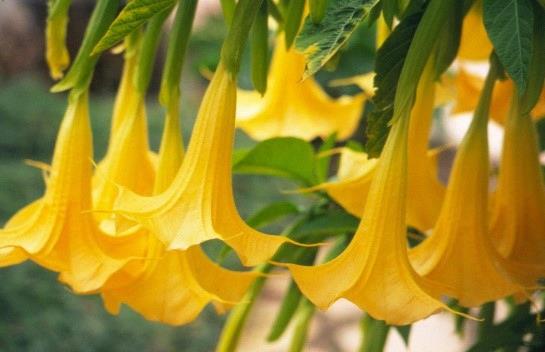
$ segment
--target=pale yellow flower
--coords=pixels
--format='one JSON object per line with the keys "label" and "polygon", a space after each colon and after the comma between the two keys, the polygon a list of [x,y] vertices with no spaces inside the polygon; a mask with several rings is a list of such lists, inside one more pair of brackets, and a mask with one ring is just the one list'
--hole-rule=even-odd
{"label": "pale yellow flower", "polygon": [[312,77],[303,80],[303,75],[305,68],[305,57],[293,49],[287,49],[282,35],[278,35],[277,41],[270,68],[268,89],[262,98],[259,92],[239,90],[238,95],[236,125],[253,138],[258,140],[286,136],[297,137],[308,140],[318,137],[326,137],[337,131],[338,139],[345,139],[352,135],[356,128],[361,117],[365,98],[364,93],[356,96],[343,96],[337,99],[329,97]]}
{"label": "pale yellow flower", "polygon": [[91,208],[92,139],[88,113],[88,102],[87,93],[83,93],[76,97],[71,96],[58,136],[46,189],[44,196],[16,214],[8,227],[0,231],[0,248],[16,248],[19,253],[24,252],[30,258],[48,269],[61,272],[60,279],[70,285],[77,292],[88,292],[98,289],[111,275],[132,259],[126,255],[127,249],[137,245],[138,241],[131,238],[111,238],[100,231],[94,221],[93,215],[89,212]]}
{"label": "pale yellow flower", "polygon": [[539,161],[539,152],[535,127],[529,115],[520,113],[518,99],[514,99],[510,113],[505,125],[504,143],[497,189],[492,200],[492,210],[490,226],[490,231],[497,248],[503,256],[510,261],[517,263],[524,269],[515,274],[516,279],[527,286],[535,286],[537,279],[545,277],[545,187]]}
{"label": "pale yellow flower", "polygon": [[297,284],[305,296],[321,309],[325,309],[338,299],[347,298],[376,319],[385,321],[389,324],[404,325],[422,319],[445,307],[443,303],[437,299],[438,293],[432,283],[419,277],[409,263],[407,255],[406,225],[405,218],[407,187],[407,163],[408,119],[400,119],[392,127],[382,154],[377,166],[367,199],[366,211],[352,240],[346,250],[333,260],[321,265],[310,267],[290,264],[288,266]]}
{"label": "pale yellow flower", "polygon": [[118,200],[117,212],[142,224],[158,237],[170,249],[186,249],[215,238],[223,240],[236,251],[244,264],[249,265],[260,263],[270,258],[281,244],[289,240],[282,236],[266,235],[251,228],[242,220],[236,208],[232,188],[231,158],[233,142],[236,96],[236,87],[235,78],[220,65],[216,71],[203,99],[186,156],[173,181],[165,191],[153,197],[143,197],[127,190],[123,191]]}
{"label": "pale yellow flower", "polygon": [[510,278],[502,260],[493,245],[488,230],[488,187],[489,165],[487,130],[488,121],[486,112],[478,111],[457,153],[444,201],[436,224],[430,236],[410,251],[409,257],[416,271],[425,277],[444,284],[443,293],[458,299],[460,305],[468,307],[478,306],[484,303],[502,298],[522,290],[520,286],[516,285]]}
{"label": "pale yellow flower", "polygon": [[[407,223],[423,231],[430,229],[435,223],[444,195],[444,187],[437,178],[436,153],[428,150],[429,135],[435,99],[435,85],[430,64],[421,80],[417,95],[416,102],[411,114],[411,120],[409,129],[408,166],[408,188]],[[339,171],[337,175],[339,180],[327,183],[314,188],[327,190],[328,194],[354,216],[362,216],[365,212],[364,208],[367,203],[366,199],[372,181],[376,172],[377,160],[368,159],[367,154],[344,150],[342,154]]]}

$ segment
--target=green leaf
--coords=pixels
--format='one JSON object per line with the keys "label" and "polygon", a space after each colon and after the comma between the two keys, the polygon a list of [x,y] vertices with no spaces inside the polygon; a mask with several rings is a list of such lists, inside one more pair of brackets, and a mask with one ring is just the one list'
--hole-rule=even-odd
{"label": "green leaf", "polygon": [[126,5],[111,25],[106,33],[97,44],[93,50],[93,54],[97,54],[114,46],[126,36],[138,28],[155,15],[173,8],[177,1],[175,0],[132,0]]}
{"label": "green leaf", "polygon": [[329,151],[335,147],[337,137],[337,133],[333,133],[325,139],[323,143],[320,147],[318,151],[316,171],[317,176],[320,183],[325,182],[328,176],[329,168],[330,168],[331,156],[325,156],[319,155]]}
{"label": "green leaf", "polygon": [[455,58],[456,58],[460,43],[463,19],[464,15],[464,1],[460,1],[455,4],[454,12],[447,19],[442,29],[436,46],[435,67],[435,76],[438,78],[450,67]]}
{"label": "green leaf", "polygon": [[538,102],[542,91],[545,79],[545,65],[543,64],[545,61],[545,34],[543,30],[545,27],[545,12],[536,5],[535,6],[535,15],[533,41],[533,50],[529,68],[529,79],[527,88],[521,100],[521,111],[524,113],[529,113],[535,106]]}
{"label": "green leaf", "polygon": [[286,15],[284,24],[285,40],[286,47],[289,48],[291,47],[296,36],[301,26],[301,22],[303,18],[305,5],[305,0],[291,0],[289,3]]}
{"label": "green leaf", "polygon": [[341,210],[331,210],[306,222],[298,227],[294,232],[294,235],[301,236],[311,236],[315,237],[318,236],[322,237],[326,235],[335,235],[355,232],[359,223],[359,219]]}
{"label": "green leaf", "polygon": [[367,136],[366,151],[370,157],[379,157],[389,132],[389,123],[393,115],[394,100],[401,71],[412,40],[423,14],[422,10],[412,14],[403,20],[394,30],[388,38],[378,50],[375,63],[375,70],[376,74],[374,84],[377,88],[376,93],[372,100],[376,109],[367,116],[366,138]]}
{"label": "green leaf", "polygon": [[295,47],[305,55],[307,62],[305,77],[313,75],[332,58],[342,45],[346,42],[357,26],[369,13],[370,9],[377,4],[378,0],[330,0],[323,20],[319,23],[314,23],[310,17],[306,18],[302,29],[296,40]]}
{"label": "green leaf", "polygon": [[394,326],[395,328],[402,338],[406,346],[408,346],[411,329],[412,326],[410,325],[403,325],[401,326]]}
{"label": "green leaf", "polygon": [[236,173],[249,174],[268,175],[286,178],[299,182],[306,186],[310,186],[316,184],[315,167],[315,157],[313,149],[311,145],[304,140],[288,137],[286,138],[275,138],[264,141],[258,144],[249,151],[238,152],[234,157],[233,171]]}
{"label": "green leaf", "polygon": [[[296,283],[292,280],[285,295],[275,320],[267,337],[267,341],[272,342],[278,340],[283,335],[296,312],[302,297],[302,294]],[[302,265],[312,265],[316,259],[317,249],[314,248],[304,252],[295,263]]]}
{"label": "green leaf", "polygon": [[255,228],[260,228],[280,219],[286,216],[298,214],[299,210],[296,205],[290,202],[284,201],[279,202],[271,203],[257,212],[247,219],[247,223],[251,226]]}
{"label": "green leaf", "polygon": [[314,22],[315,23],[320,23],[323,19],[324,18],[328,3],[329,0],[310,0],[309,2],[310,14],[311,18]]}
{"label": "green leaf", "polygon": [[530,0],[484,0],[483,5],[483,16],[485,27],[500,61],[517,86],[520,94],[524,93],[528,83],[528,74],[530,61],[532,54],[532,41],[534,16],[532,6]]}

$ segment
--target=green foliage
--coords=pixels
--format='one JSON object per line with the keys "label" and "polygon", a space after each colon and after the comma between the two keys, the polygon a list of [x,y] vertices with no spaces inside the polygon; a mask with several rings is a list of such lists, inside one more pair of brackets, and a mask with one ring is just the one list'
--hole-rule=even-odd
{"label": "green foliage", "polygon": [[86,29],[84,37],[75,59],[68,72],[63,79],[50,89],[54,92],[59,92],[74,88],[77,89],[86,89],[92,78],[94,68],[98,60],[99,55],[92,53],[93,48],[105,32],[115,16],[119,2],[119,0],[98,0]]}
{"label": "green foliage", "polygon": [[261,228],[270,224],[286,216],[299,214],[299,209],[296,205],[291,202],[285,201],[281,201],[275,202],[269,204],[251,216],[247,219],[247,223],[253,227],[257,228]]}
{"label": "green foliage", "polygon": [[527,303],[519,305],[512,306],[511,311],[507,319],[497,324],[491,325],[482,333],[478,340],[467,352],[479,352],[516,350],[521,347],[525,347],[528,351],[542,351],[545,347],[545,331],[541,325],[537,323],[536,314],[531,314],[531,303]]}
{"label": "green foliage", "polygon": [[300,28],[302,20],[304,10],[305,6],[305,0],[291,0],[288,6],[284,22],[285,42],[287,48],[291,47],[296,36]]}
{"label": "green foliage", "polygon": [[320,23],[323,19],[325,15],[328,3],[329,0],[309,0],[309,2],[310,16],[314,23]]}
{"label": "green foliage", "polygon": [[237,173],[268,175],[287,178],[308,186],[315,184],[316,177],[315,172],[315,158],[313,149],[311,145],[303,140],[295,138],[288,137],[286,138],[275,138],[264,141],[258,144],[253,148],[249,150],[240,150],[235,153],[233,167],[233,171]]}
{"label": "green foliage", "polygon": [[374,104],[375,110],[368,115],[367,121],[366,138],[367,136],[366,149],[367,153],[372,157],[379,157],[389,132],[389,123],[393,115],[394,101],[400,76],[411,42],[422,17],[424,11],[420,11],[409,16],[397,26],[385,42],[378,50],[375,62],[375,70],[376,74],[374,84],[377,89],[375,95],[372,100]]}
{"label": "green foliage", "polygon": [[261,6],[255,20],[250,33],[251,65],[252,72],[251,76],[253,85],[256,90],[263,95],[267,88],[267,84],[269,64],[268,29],[268,6],[265,0],[261,5]]}
{"label": "green foliage", "polygon": [[346,1],[338,0],[330,0],[323,21],[316,23],[310,18],[306,19],[302,29],[296,40],[296,48],[304,54],[307,60],[306,77],[313,75],[331,59],[335,54],[347,41],[352,34],[359,23],[368,15],[370,10],[379,0],[350,0]]}
{"label": "green foliage", "polygon": [[455,59],[459,48],[460,43],[462,26],[464,14],[464,1],[460,1],[455,4],[454,12],[448,18],[441,31],[440,37],[437,43],[435,61],[435,76],[438,78],[449,68]]}
{"label": "green foliage", "polygon": [[132,0],[126,5],[113,22],[93,50],[93,54],[99,53],[112,47],[122,40],[125,37],[144,24],[155,15],[167,11],[171,10],[176,3],[176,0]]}
{"label": "green foliage", "polygon": [[381,3],[383,16],[389,28],[393,28],[394,17],[400,18],[408,4],[408,0],[381,0]]}
{"label": "green foliage", "polygon": [[532,53],[532,45],[533,25],[534,17],[532,5],[530,0],[484,0],[483,5],[483,19],[488,35],[501,62],[507,72],[516,84],[521,95],[524,92],[528,83],[528,74],[530,61]]}

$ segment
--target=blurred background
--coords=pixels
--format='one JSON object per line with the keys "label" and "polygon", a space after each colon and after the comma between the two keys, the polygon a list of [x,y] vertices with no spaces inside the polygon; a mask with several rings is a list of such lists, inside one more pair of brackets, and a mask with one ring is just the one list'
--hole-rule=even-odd
{"label": "blurred background", "polygon": [[[118,318],[105,312],[98,296],[75,296],[56,281],[56,274],[43,270],[31,262],[0,270],[0,351],[109,351],[213,351],[224,317],[219,317],[210,309],[206,310],[196,322],[184,327],[171,327],[147,321],[128,309],[123,309]],[[43,55],[44,48],[43,33],[47,9],[45,0],[0,0],[0,226],[18,209],[41,195],[44,189],[41,171],[26,164],[24,160],[50,161],[57,130],[65,108],[66,98],[63,94],[52,94],[48,91],[52,83],[48,75]],[[200,0],[196,24],[189,47],[182,88],[182,115],[185,140],[187,141],[199,102],[207,82],[201,73],[214,70],[225,28],[217,0]],[[359,322],[362,314],[348,302],[339,302],[327,314],[318,312],[312,326],[308,351],[353,351],[359,344]],[[105,152],[113,100],[119,80],[122,56],[106,53],[97,67],[92,87],[91,108],[95,148],[95,159],[99,160]],[[243,337],[240,351],[284,351],[289,334],[277,344],[264,346],[265,336],[287,283],[286,277],[272,279],[253,312]],[[438,342],[442,352],[461,351],[473,340],[474,323],[470,322],[463,339],[455,335],[452,316],[441,314],[414,325],[410,343],[413,351],[437,351]],[[235,176],[235,192],[238,206],[243,216],[247,216],[268,202],[289,198],[303,204],[304,198],[282,194],[282,190],[293,188],[291,184],[265,177]],[[321,72],[317,78],[322,82],[372,70],[374,50],[374,31],[362,25],[344,51],[341,62],[330,71]],[[74,0],[70,12],[68,46],[74,58],[94,2],[90,0]],[[156,95],[161,71],[157,64],[147,105],[152,149],[157,149],[162,125],[162,108],[157,104]],[[466,118],[447,128],[455,132],[448,138],[442,131],[440,123],[435,138],[454,142],[462,137]],[[387,346],[388,351],[404,351],[403,343],[398,333],[392,329]],[[501,130],[492,128],[492,145],[501,146]],[[236,138],[239,148],[254,143],[240,132]],[[353,93],[355,88],[328,88],[329,94]],[[247,65],[242,71],[241,85],[250,89]],[[445,164],[451,159],[447,152]]]}

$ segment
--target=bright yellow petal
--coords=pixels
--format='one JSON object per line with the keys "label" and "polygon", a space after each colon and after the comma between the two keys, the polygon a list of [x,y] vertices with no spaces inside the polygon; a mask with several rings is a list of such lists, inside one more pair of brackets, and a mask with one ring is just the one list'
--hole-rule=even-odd
{"label": "bright yellow petal", "polygon": [[[104,211],[112,209],[116,200],[120,186],[126,187],[139,194],[146,195],[152,195],[155,172],[149,153],[147,124],[143,99],[139,98],[132,110],[128,110],[129,116],[125,117],[116,134],[115,138],[109,148],[104,161],[97,170],[95,178],[102,178],[102,182],[97,182],[93,190],[94,208],[100,211],[95,214],[96,218],[100,220],[113,221],[113,215]],[[118,227],[121,232],[132,225],[119,223]]]}
{"label": "bright yellow petal", "polygon": [[[411,120],[409,130],[409,138],[408,159],[409,157],[407,220],[408,224],[424,231],[434,227],[444,195],[444,187],[437,178],[436,157],[428,152],[428,143],[435,98],[435,85],[430,66],[423,77],[417,93],[417,99],[411,114]],[[340,204],[350,213],[356,216],[361,216],[365,212],[364,207],[371,182],[375,174],[376,160],[368,160],[365,154],[352,151],[344,151],[342,155],[338,175],[339,181],[327,183],[316,188],[324,189]]]}
{"label": "bright yellow petal", "polygon": [[462,30],[461,40],[458,55],[459,58],[469,60],[487,60],[491,53],[493,48],[485,29],[482,17],[482,1],[476,1],[471,8],[464,19]]}
{"label": "bright yellow petal", "polygon": [[366,213],[352,241],[344,252],[332,261],[313,267],[289,265],[290,270],[301,291],[315,304],[322,309],[326,308],[338,299],[343,297],[349,299],[376,319],[384,320],[389,324],[403,325],[424,318],[445,307],[441,302],[432,296],[432,286],[416,274],[408,262],[406,240],[405,206],[407,183],[407,156],[408,122],[402,119],[393,125],[376,170],[376,174],[367,197]]}
{"label": "bright yellow petal", "polygon": [[13,226],[0,231],[0,248],[14,247],[26,252],[32,260],[52,270],[61,272],[61,279],[70,285],[75,291],[82,292],[93,291],[99,288],[106,279],[132,259],[126,256],[124,249],[136,242],[131,238],[121,238],[112,240],[98,229],[90,212],[91,205],[92,140],[88,112],[88,100],[86,92],[75,98],[70,96],[70,101],[58,135],[49,178],[44,196],[29,207],[22,210],[19,218],[13,221]]}
{"label": "bright yellow petal", "polygon": [[217,70],[203,99],[187,153],[174,181],[163,193],[153,197],[143,197],[128,191],[122,191],[116,211],[142,224],[155,234],[167,245],[168,249],[185,249],[214,238],[221,239],[236,250],[244,264],[252,265],[266,261],[274,254],[280,245],[289,240],[281,236],[266,235],[251,228],[242,220],[236,208],[232,191],[231,157],[233,144],[234,122],[236,98],[236,85],[234,79],[221,65]]}
{"label": "bright yellow petal", "polygon": [[497,190],[493,198],[490,230],[496,246],[502,255],[510,261],[533,266],[534,270],[527,268],[525,276],[529,279],[516,278],[527,286],[535,285],[538,278],[545,277],[545,187],[539,161],[539,152],[535,128],[530,116],[521,114],[518,108],[518,102],[515,100],[505,127],[504,144]]}
{"label": "bright yellow petal", "polygon": [[487,116],[477,116],[474,120],[458,151],[449,182],[445,199],[436,225],[430,237],[410,251],[410,259],[417,272],[425,277],[445,285],[444,293],[459,300],[460,306],[473,307],[508,296],[523,289],[511,281],[490,239],[487,226],[488,179],[489,171],[487,128]]}
{"label": "bright yellow petal", "polygon": [[[241,300],[248,287],[255,277],[254,273],[240,273],[227,270],[212,262],[197,245],[185,251],[166,251],[166,247],[151,233],[141,248],[136,249],[136,253],[141,253],[143,259],[133,261],[114,274],[102,288],[102,296],[107,310],[114,314],[118,313],[121,304],[125,304],[141,314],[147,319],[174,325],[184,324],[193,320],[209,302],[224,310]],[[180,131],[176,101],[167,112],[160,152],[154,192],[158,193],[167,188],[175,177],[183,157],[183,146]]]}
{"label": "bright yellow petal", "polygon": [[318,137],[325,137],[337,131],[339,140],[347,138],[354,132],[361,117],[365,95],[361,94],[352,97],[346,96],[335,99],[328,96],[313,78],[302,80],[305,67],[305,60],[303,55],[293,50],[287,51],[285,47],[283,36],[278,36],[269,76],[269,86],[264,97],[260,97],[258,93],[239,91],[240,98],[237,105],[237,127],[241,128],[254,139],[261,140],[275,137],[288,136],[297,137],[309,140]]}

